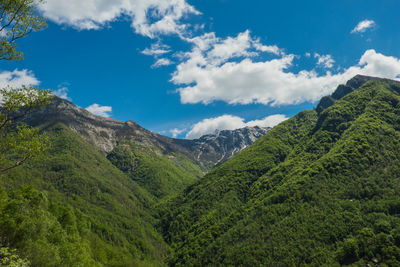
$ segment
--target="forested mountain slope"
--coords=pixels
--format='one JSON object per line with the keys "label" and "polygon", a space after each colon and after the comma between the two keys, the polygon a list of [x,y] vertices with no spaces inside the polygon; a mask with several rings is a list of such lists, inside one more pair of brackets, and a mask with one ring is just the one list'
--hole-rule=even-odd
{"label": "forested mountain slope", "polygon": [[160,148],[153,146],[147,146],[139,145],[132,141],[125,141],[117,145],[107,156],[111,163],[128,175],[131,179],[135,181],[150,193],[157,198],[161,198],[174,195],[195,182],[204,175],[199,167],[185,155],[175,152],[162,152]]}
{"label": "forested mountain slope", "polygon": [[[169,264],[173,266],[259,265],[274,266],[332,266],[349,265],[358,266],[375,265],[400,266],[400,82],[362,76],[356,76],[345,85],[341,85],[332,95],[322,99],[315,110],[304,111],[275,127],[253,144],[202,177],[202,169],[185,152],[170,149],[181,141],[172,139],[161,144],[139,128],[139,134],[131,132],[137,125],[110,120],[105,123],[116,123],[122,138],[115,142],[108,152],[98,148],[80,129],[71,127],[76,122],[60,119],[65,113],[45,115],[42,111],[30,117],[50,139],[50,149],[45,157],[33,161],[2,176],[0,180],[0,240],[3,247],[15,248],[21,257],[29,260],[32,266],[155,266]],[[219,148],[224,139],[241,140],[248,135],[243,128],[238,136],[234,131],[203,137],[197,140]],[[87,128],[101,136],[104,123],[95,116]]]}
{"label": "forested mountain slope", "polygon": [[302,112],[277,126],[250,147],[212,171],[182,194],[161,207],[159,228],[174,251],[170,259],[170,265],[195,266],[217,265],[272,266],[335,266],[346,265],[363,266],[376,264],[392,266],[400,266],[400,83],[392,81],[361,76],[357,76],[339,88],[330,98],[324,98],[315,110]]}
{"label": "forested mountain slope", "polygon": [[155,201],[149,193],[113,165],[91,145],[77,135],[64,125],[60,123],[42,129],[49,136],[51,143],[50,149],[45,157],[36,160],[5,175],[0,176],[0,184],[4,189],[0,191],[0,233],[2,246],[16,248],[20,256],[29,260],[32,266],[141,266],[161,264],[168,253],[168,247],[153,227],[154,221],[151,211]]}
{"label": "forested mountain slope", "polygon": [[251,144],[270,130],[269,128],[249,127],[233,130],[224,130],[212,135],[207,135],[193,140],[175,139],[160,135],[147,130],[132,121],[124,122],[113,119],[98,117],[66,100],[54,97],[53,101],[48,105],[31,113],[24,121],[30,125],[36,127],[48,127],[61,123],[83,139],[105,156],[116,166],[154,196],[160,198],[176,194],[196,181],[217,164],[221,163],[239,152]]}
{"label": "forested mountain slope", "polygon": [[[21,258],[29,260],[32,266],[145,266],[164,265],[170,249],[155,228],[154,207],[162,198],[172,196],[200,179],[213,164],[226,159],[252,143],[270,129],[255,127],[246,128],[233,131],[223,131],[218,134],[195,140],[181,140],[169,138],[147,131],[132,121],[125,122],[97,117],[65,100],[55,97],[50,104],[30,114],[23,122],[39,128],[41,132],[49,136],[49,149],[45,156],[0,176],[0,246],[16,249]],[[0,252],[0,260],[4,256]]]}
{"label": "forested mountain slope", "polygon": [[166,154],[171,153],[178,153],[184,155],[200,167],[203,171],[207,171],[214,167],[214,165],[223,161],[238,153],[243,149],[250,145],[258,138],[268,132],[269,128],[253,127],[248,127],[231,131],[226,130],[220,132],[216,135],[210,135],[197,139],[192,140],[182,139],[176,139],[163,136],[145,129],[133,121],[127,121],[125,122],[113,119],[96,116],[66,100],[54,96],[53,101],[48,105],[33,112],[25,119],[25,122],[32,126],[51,125],[55,123],[62,123],[95,147],[104,154],[109,154],[118,144],[126,142],[132,142],[142,147],[158,148],[159,152]]}

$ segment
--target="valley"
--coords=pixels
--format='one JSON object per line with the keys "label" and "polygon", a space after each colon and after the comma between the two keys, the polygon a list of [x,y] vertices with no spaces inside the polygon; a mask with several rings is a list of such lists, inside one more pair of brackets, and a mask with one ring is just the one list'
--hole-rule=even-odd
{"label": "valley", "polygon": [[[314,110],[304,111],[270,130],[257,127],[220,132],[193,140],[172,139],[148,131],[133,122],[124,122],[96,117],[64,100],[55,98],[51,104],[30,114],[25,121],[50,136],[51,146],[45,158],[39,158],[2,176],[0,233],[9,246],[16,248],[35,266],[65,266],[79,264],[87,266],[122,266],[169,265],[173,266],[250,265],[287,266],[303,264],[336,266],[350,264],[360,265],[375,261],[392,266],[400,262],[399,180],[400,140],[400,82],[364,76],[357,76],[337,88],[331,96],[323,98]],[[239,151],[237,155],[225,161],[226,155],[232,155]],[[53,261],[44,262],[49,256]]]}

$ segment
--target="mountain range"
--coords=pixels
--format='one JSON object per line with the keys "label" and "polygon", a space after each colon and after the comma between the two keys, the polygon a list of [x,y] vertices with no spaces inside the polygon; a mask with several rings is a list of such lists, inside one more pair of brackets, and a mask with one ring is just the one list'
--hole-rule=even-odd
{"label": "mountain range", "polygon": [[133,121],[124,122],[113,119],[96,116],[66,100],[55,96],[52,102],[44,108],[39,109],[32,113],[24,122],[36,127],[46,125],[51,125],[57,123],[62,123],[76,133],[103,153],[108,154],[120,143],[129,140],[140,146],[149,147],[156,147],[164,153],[174,152],[183,154],[189,158],[203,170],[207,171],[217,164],[222,162],[231,157],[250,145],[257,139],[267,133],[271,128],[256,127],[247,127],[239,129],[218,131],[214,134],[206,135],[194,140],[180,139],[171,138],[154,133],[143,128]]}
{"label": "mountain range", "polygon": [[0,178],[0,241],[3,246],[15,248],[20,256],[29,260],[33,266],[327,266],[400,266],[400,82],[358,75],[336,89],[332,95],[323,97],[315,109],[301,112],[271,129],[257,127],[218,132],[193,140],[173,139],[145,130],[133,121],[124,122],[95,116],[65,100],[55,97],[51,104],[30,114],[25,121],[48,135],[51,144],[47,155],[12,171]]}

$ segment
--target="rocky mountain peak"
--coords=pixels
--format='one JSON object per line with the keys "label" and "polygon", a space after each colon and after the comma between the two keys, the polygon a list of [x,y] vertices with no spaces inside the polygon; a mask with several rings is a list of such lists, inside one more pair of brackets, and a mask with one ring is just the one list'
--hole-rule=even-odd
{"label": "rocky mountain peak", "polygon": [[238,129],[232,130],[225,130],[219,131],[213,134],[204,135],[198,139],[192,140],[193,143],[192,148],[200,161],[200,159],[207,161],[214,162],[217,164],[222,162],[237,154],[238,153],[255,142],[259,138],[266,134],[271,128],[267,127],[260,127],[256,126],[254,127],[246,127]]}
{"label": "rocky mountain peak", "polygon": [[33,126],[43,126],[61,123],[65,125],[84,139],[93,145],[100,151],[107,155],[113,150],[115,146],[124,141],[132,141],[136,144],[147,147],[155,147],[163,153],[176,152],[183,154],[190,158],[200,166],[203,170],[207,170],[217,164],[231,157],[253,143],[254,141],[268,132],[269,128],[249,127],[233,130],[223,130],[210,135],[206,135],[194,140],[187,140],[171,138],[154,133],[143,128],[131,120],[125,122],[109,118],[105,118],[94,115],[86,110],[75,105],[69,101],[58,97],[54,97],[51,103],[46,106],[35,111],[28,116],[25,122]]}

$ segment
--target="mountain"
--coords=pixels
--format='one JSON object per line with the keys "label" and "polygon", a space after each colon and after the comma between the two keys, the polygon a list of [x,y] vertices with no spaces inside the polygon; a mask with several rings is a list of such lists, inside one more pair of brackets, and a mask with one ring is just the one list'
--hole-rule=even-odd
{"label": "mountain", "polygon": [[53,101],[45,107],[34,111],[25,121],[27,123],[32,126],[50,125],[56,123],[62,123],[93,145],[100,151],[105,154],[110,153],[116,146],[122,142],[129,141],[144,147],[157,147],[163,153],[176,152],[184,155],[196,163],[203,171],[207,171],[219,163],[231,157],[253,143],[256,139],[260,137],[270,130],[270,128],[254,127],[248,127],[231,131],[227,130],[221,131],[216,135],[207,135],[200,138],[192,140],[178,139],[171,138],[154,133],[143,128],[133,121],[124,122],[113,119],[96,116],[66,100],[54,96]]}
{"label": "mountain", "polygon": [[156,229],[155,208],[164,198],[173,196],[200,179],[209,168],[248,145],[269,129],[251,128],[221,132],[217,135],[195,140],[181,140],[165,137],[148,131],[131,121],[127,122],[97,117],[65,100],[56,97],[48,106],[34,111],[23,121],[33,126],[38,127],[42,133],[48,136],[50,143],[49,151],[42,157],[0,176],[0,260],[7,256],[2,247],[17,249],[18,256],[29,260],[32,266],[163,266],[171,250]]}
{"label": "mountain", "polygon": [[266,134],[271,128],[267,127],[260,127],[256,126],[254,127],[246,127],[234,130],[228,130],[216,131],[215,133],[202,136],[198,139],[190,140],[185,145],[193,154],[196,161],[201,162],[201,166],[205,166],[209,165],[209,169],[223,162],[232,157],[255,142],[259,138]]}
{"label": "mountain", "polygon": [[16,248],[21,257],[28,259],[32,266],[135,266],[158,265],[168,255],[169,249],[153,226],[155,222],[152,209],[156,202],[155,198],[129,177],[117,168],[89,143],[63,124],[57,123],[40,128],[48,136],[51,144],[46,155],[0,176],[0,226],[1,246]]}
{"label": "mountain", "polygon": [[173,251],[169,261],[172,266],[337,266],[345,265],[358,266],[400,266],[400,82],[364,76],[357,76],[339,87],[331,96],[323,98],[315,110],[304,111],[275,127],[251,146],[213,170],[178,196],[168,201],[160,208],[158,228]]}
{"label": "mountain", "polygon": [[236,154],[251,144],[258,138],[268,132],[270,128],[248,127],[231,131],[221,131],[217,134],[204,136],[198,139],[191,140],[175,139],[156,134],[141,127],[133,121],[124,122],[113,119],[105,118],[96,116],[66,100],[56,97],[50,104],[31,113],[25,120],[30,126],[45,128],[57,124],[62,124],[82,138],[103,154],[116,166],[154,196],[161,198],[175,194],[196,181],[217,164],[222,162]]}
{"label": "mountain", "polygon": [[125,122],[97,117],[67,101],[56,98],[50,105],[33,113],[26,121],[48,135],[51,145],[46,157],[35,160],[0,177],[0,246],[17,249],[18,256],[29,260],[33,266],[192,266],[400,266],[400,82],[364,76],[357,76],[340,86],[332,95],[322,98],[315,110],[305,111],[271,129],[247,128],[231,131],[222,131],[193,140],[173,139],[149,132],[133,122]]}

